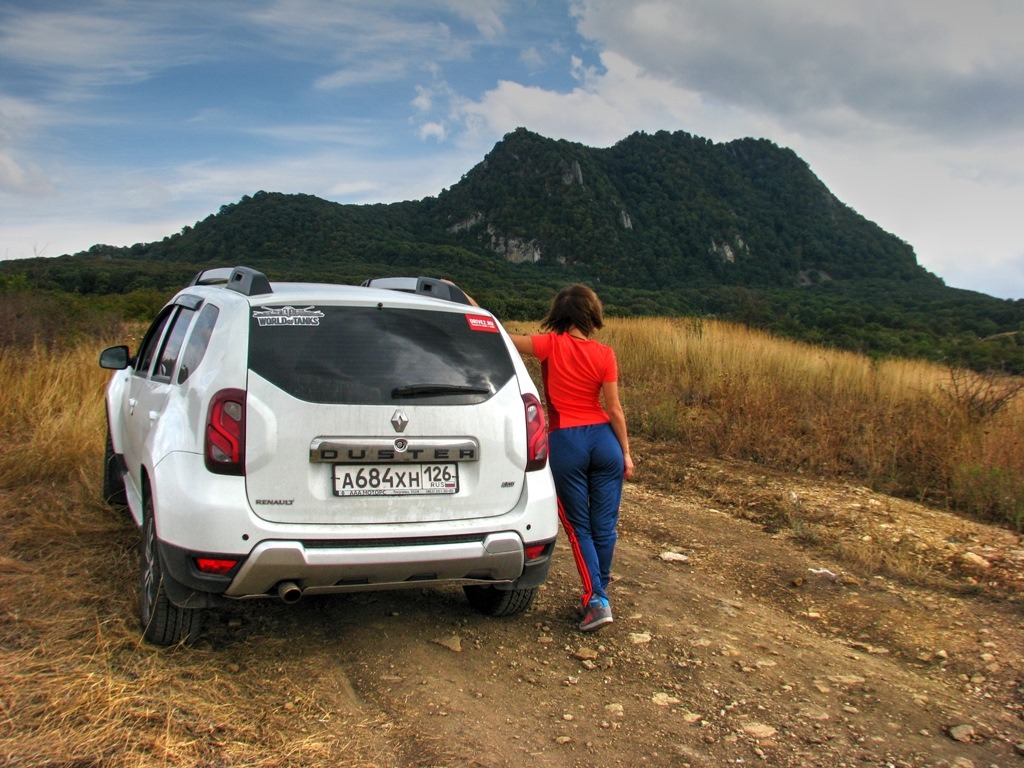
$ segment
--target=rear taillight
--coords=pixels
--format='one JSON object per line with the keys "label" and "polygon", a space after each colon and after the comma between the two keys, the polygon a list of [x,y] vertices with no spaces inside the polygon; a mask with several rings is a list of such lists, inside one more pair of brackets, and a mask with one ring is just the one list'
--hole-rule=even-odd
{"label": "rear taillight", "polygon": [[230,572],[238,562],[238,560],[232,559],[210,558],[201,558],[194,558],[196,566],[200,572],[208,574],[219,575],[224,575]]}
{"label": "rear taillight", "polygon": [[214,473],[232,475],[245,475],[245,408],[246,394],[243,390],[227,389],[216,393],[210,401],[205,437],[204,455],[207,469]]}
{"label": "rear taillight", "polygon": [[538,398],[532,394],[523,394],[525,409],[527,432],[527,462],[526,471],[535,471],[545,468],[548,455],[548,439],[543,409]]}
{"label": "rear taillight", "polygon": [[527,561],[532,561],[541,557],[545,552],[548,545],[544,544],[538,545],[527,545],[525,548],[525,556]]}

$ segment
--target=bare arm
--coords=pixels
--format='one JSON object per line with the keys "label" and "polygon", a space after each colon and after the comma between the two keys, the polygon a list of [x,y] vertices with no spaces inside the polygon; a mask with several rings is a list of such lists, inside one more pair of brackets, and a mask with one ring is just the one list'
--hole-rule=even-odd
{"label": "bare arm", "polygon": [[518,352],[522,355],[535,355],[534,344],[531,336],[527,335],[520,335],[510,334],[511,339]]}
{"label": "bare arm", "polygon": [[604,398],[605,410],[609,417],[611,426],[622,449],[624,460],[624,478],[628,478],[633,474],[634,466],[630,452],[627,428],[624,412],[619,398],[617,382],[606,382],[601,385]]}

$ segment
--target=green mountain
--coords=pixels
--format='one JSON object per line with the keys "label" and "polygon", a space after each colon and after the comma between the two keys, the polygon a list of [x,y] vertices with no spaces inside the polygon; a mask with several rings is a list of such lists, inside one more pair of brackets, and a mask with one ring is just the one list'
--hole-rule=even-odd
{"label": "green mountain", "polygon": [[608,149],[596,149],[518,129],[509,134],[453,187],[425,200],[363,206],[335,204],[312,196],[258,192],[161,241],[124,248],[99,245],[74,256],[0,263],[0,279],[39,289],[94,295],[172,291],[205,266],[245,264],[264,269],[274,279],[357,281],[382,274],[436,274],[454,279],[502,317],[541,317],[554,290],[571,281],[584,281],[598,289],[611,315],[700,314],[744,322],[792,337],[882,355],[905,355],[1024,373],[1024,304],[951,288],[919,265],[912,248],[840,202],[795,153],[765,140],[746,139],[720,144],[682,132],[631,135]]}
{"label": "green mountain", "polygon": [[563,141],[550,141],[522,129],[510,134],[454,188],[438,197],[431,218],[447,222],[450,232],[464,232],[463,244],[515,251],[518,257],[548,259],[587,267],[600,281],[624,286],[661,289],[737,285],[754,288],[789,287],[822,280],[859,278],[930,279],[917,264],[912,248],[841,204],[794,153],[764,140],[745,139],[720,145],[685,133],[635,134],[608,149],[596,150]]}

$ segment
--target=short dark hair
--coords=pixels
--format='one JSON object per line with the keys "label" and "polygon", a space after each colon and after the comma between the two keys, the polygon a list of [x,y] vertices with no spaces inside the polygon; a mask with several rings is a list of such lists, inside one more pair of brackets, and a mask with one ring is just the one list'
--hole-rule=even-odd
{"label": "short dark hair", "polygon": [[553,298],[548,315],[541,323],[542,329],[564,333],[574,326],[588,336],[596,330],[603,327],[603,308],[600,300],[593,290],[583,284],[574,284],[563,289]]}

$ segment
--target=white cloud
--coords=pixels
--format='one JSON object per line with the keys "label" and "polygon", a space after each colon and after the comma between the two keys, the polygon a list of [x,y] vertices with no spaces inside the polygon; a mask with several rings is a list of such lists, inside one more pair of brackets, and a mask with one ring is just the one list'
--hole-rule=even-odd
{"label": "white cloud", "polygon": [[548,91],[538,87],[527,87],[514,82],[503,81],[479,101],[464,103],[458,110],[459,116],[471,127],[485,126],[488,134],[502,134],[521,126],[528,126],[533,131],[552,137],[571,137],[575,140],[594,145],[605,145],[628,132],[628,120],[613,106],[596,94],[580,89],[564,94]]}
{"label": "white cloud", "polygon": [[373,125],[343,124],[345,125],[296,123],[286,124],[258,126],[246,129],[245,133],[269,138],[282,143],[313,146],[340,145],[362,151],[382,149],[387,139],[374,130]]}
{"label": "white cloud", "polygon": [[567,139],[593,146],[608,146],[638,130],[656,131],[685,123],[702,105],[699,97],[662,79],[646,76],[631,62],[619,55],[608,53],[601,56],[603,72],[585,67],[577,57],[571,61],[572,71],[580,86],[566,94],[504,80],[477,101],[463,101],[457,108],[457,115],[476,130],[499,136],[521,126],[550,137]]}
{"label": "white cloud", "polygon": [[401,79],[406,73],[405,63],[401,61],[388,61],[384,62],[377,62],[368,67],[343,69],[317,79],[315,83],[316,88],[324,90],[334,90],[347,87],[372,83],[383,83]]}
{"label": "white cloud", "polygon": [[45,109],[27,99],[11,97],[0,93],[0,145],[27,139],[31,137],[33,127],[52,121],[52,118]]}
{"label": "white cloud", "polygon": [[326,190],[328,197],[333,198],[349,199],[356,198],[364,198],[368,195],[373,195],[378,189],[378,185],[372,181],[364,180],[359,181],[339,183],[332,186]]}
{"label": "white cloud", "polygon": [[105,19],[89,14],[61,13],[39,13],[35,14],[13,14],[6,19],[2,36],[4,58],[45,67],[133,70],[137,65],[130,60],[139,58],[144,50],[145,29],[140,23],[124,19]]}
{"label": "white cloud", "polygon": [[1014,233],[1024,195],[1024,184],[1005,177],[993,182],[989,170],[1005,166],[1024,168],[1024,148],[1002,145],[941,151],[920,142],[894,142],[854,148],[840,142],[809,141],[794,135],[792,145],[838,197],[865,216],[914,246],[920,264],[944,278],[950,285],[981,290],[995,295],[1024,297],[1024,262],[1021,241]]}
{"label": "white cloud", "polygon": [[0,192],[18,195],[22,195],[33,198],[50,196],[54,190],[52,182],[40,168],[32,163],[21,164],[8,154],[0,151]]}
{"label": "white cloud", "polygon": [[66,99],[82,98],[96,88],[144,81],[157,70],[170,66],[207,59],[211,52],[203,45],[201,28],[189,33],[179,26],[174,32],[163,14],[188,12],[185,6],[168,9],[148,5],[134,13],[127,5],[123,14],[97,12],[95,8],[76,11],[30,13],[9,9],[0,16],[4,22],[0,30],[0,58],[48,74],[53,92]]}
{"label": "white cloud", "polygon": [[[625,5],[617,0],[580,0],[577,7],[580,32],[648,72],[726,104],[762,111],[805,131],[813,129],[815,114],[848,108],[861,121],[948,139],[974,135],[996,135],[1021,125],[1024,109],[1024,5],[993,0],[978,0],[970,4],[949,0],[865,0],[824,3],[813,0],[763,0],[755,4],[739,0],[653,0]],[[821,127],[835,130],[834,121]]]}
{"label": "white cloud", "polygon": [[269,40],[292,49],[292,55],[308,56],[310,52],[326,53],[332,61],[349,62],[358,68],[375,59],[386,60],[392,63],[422,61],[425,55],[445,57],[462,51],[461,45],[452,38],[450,27],[437,19],[436,6],[412,0],[347,0],[341,3],[334,0],[274,0],[251,11],[248,18]]}
{"label": "white cloud", "polygon": [[500,0],[445,0],[445,5],[448,9],[471,22],[486,40],[493,40],[501,36],[506,29],[501,17],[506,8],[506,4]]}
{"label": "white cloud", "polygon": [[433,90],[420,85],[416,85],[415,89],[417,96],[412,102],[413,106],[418,110],[422,112],[429,111],[433,105]]}
{"label": "white cloud", "polygon": [[425,140],[429,138],[433,138],[439,142],[443,142],[447,136],[447,128],[441,123],[433,122],[429,122],[419,126],[418,133],[420,139]]}
{"label": "white cloud", "polygon": [[519,60],[527,67],[532,70],[539,70],[546,66],[546,62],[543,56],[535,46],[531,46],[520,52]]}

